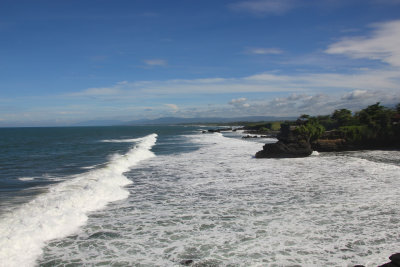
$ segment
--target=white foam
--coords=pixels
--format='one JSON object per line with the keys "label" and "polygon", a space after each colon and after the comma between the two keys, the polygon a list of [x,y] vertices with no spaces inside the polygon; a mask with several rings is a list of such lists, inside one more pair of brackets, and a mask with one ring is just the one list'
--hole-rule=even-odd
{"label": "white foam", "polygon": [[31,181],[35,179],[35,177],[21,177],[19,178],[18,179],[18,180],[23,181]]}
{"label": "white foam", "polygon": [[102,140],[99,142],[103,142],[118,143],[131,143],[141,141],[141,138],[135,138],[133,139],[108,139]]}
{"label": "white foam", "polygon": [[313,151],[311,155],[312,156],[318,156],[321,154],[317,151]]}
{"label": "white foam", "polygon": [[96,167],[100,165],[93,165],[91,166],[87,166],[81,167],[81,169],[88,170],[96,168]]}
{"label": "white foam", "polygon": [[122,187],[132,182],[122,174],[143,160],[153,157],[154,155],[150,150],[156,141],[157,134],[153,134],[135,140],[139,143],[124,155],[114,155],[108,164],[103,168],[93,170],[73,177],[50,188],[48,192],[39,196],[32,201],[6,215],[0,221],[0,266],[16,266],[20,267],[33,265],[36,259],[42,252],[42,248],[46,241],[56,238],[64,237],[73,233],[87,221],[87,213],[102,208],[110,202],[126,198],[130,193]]}
{"label": "white foam", "polygon": [[[196,266],[350,266],[357,264],[374,267],[387,261],[388,256],[398,251],[400,244],[398,236],[400,199],[395,188],[400,188],[399,167],[347,155],[325,154],[318,157],[287,159],[255,159],[254,154],[262,148],[261,144],[235,138],[227,138],[217,133],[211,134],[188,135],[186,141],[201,146],[198,150],[185,153],[160,156],[141,165],[140,171],[128,172],[136,182],[129,189],[131,193],[126,201],[113,203],[110,208],[95,212],[77,236],[55,240],[48,245],[39,264],[50,265],[56,260],[60,265],[177,266],[182,259],[193,259]],[[400,152],[389,152],[399,158]],[[374,153],[382,156],[383,152]],[[178,142],[186,142],[183,138]]]}

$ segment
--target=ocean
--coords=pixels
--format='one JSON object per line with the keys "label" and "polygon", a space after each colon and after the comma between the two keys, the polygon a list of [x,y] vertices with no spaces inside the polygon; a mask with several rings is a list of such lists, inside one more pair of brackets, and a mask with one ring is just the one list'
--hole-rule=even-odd
{"label": "ocean", "polygon": [[0,128],[0,266],[184,266],[352,266],[359,264],[374,266],[387,262],[390,255],[400,251],[400,151],[365,151],[334,153],[315,153],[307,158],[285,159],[255,159],[254,154],[262,148],[263,143],[277,141],[270,139],[242,139],[241,131],[203,134],[201,126],[124,126],[118,127]]}

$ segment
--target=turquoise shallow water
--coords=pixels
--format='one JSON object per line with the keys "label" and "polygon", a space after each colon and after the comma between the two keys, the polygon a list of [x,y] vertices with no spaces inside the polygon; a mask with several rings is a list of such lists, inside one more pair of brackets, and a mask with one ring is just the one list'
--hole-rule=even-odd
{"label": "turquoise shallow water", "polygon": [[0,266],[176,266],[186,260],[192,260],[195,266],[352,266],[356,264],[375,266],[383,262],[400,247],[399,223],[400,202],[395,189],[400,187],[400,151],[364,151],[340,153],[325,153],[301,159],[255,159],[253,154],[262,148],[261,140],[242,140],[240,132],[201,134],[200,127],[155,127],[99,127],[0,129],[1,140],[0,177],[1,181],[0,254]]}

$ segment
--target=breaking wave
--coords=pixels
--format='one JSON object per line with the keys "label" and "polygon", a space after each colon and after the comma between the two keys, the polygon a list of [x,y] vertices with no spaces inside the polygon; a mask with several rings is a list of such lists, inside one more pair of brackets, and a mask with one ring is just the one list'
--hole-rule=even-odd
{"label": "breaking wave", "polygon": [[132,182],[123,174],[141,161],[155,156],[150,149],[156,144],[157,134],[152,134],[142,138],[134,139],[135,146],[123,155],[115,154],[103,168],[96,169],[71,177],[67,180],[49,188],[47,192],[3,217],[0,221],[0,266],[29,266],[34,265],[36,259],[41,253],[46,241],[67,236],[73,233],[87,221],[89,212],[101,209],[111,202],[127,198],[130,193],[123,187]]}

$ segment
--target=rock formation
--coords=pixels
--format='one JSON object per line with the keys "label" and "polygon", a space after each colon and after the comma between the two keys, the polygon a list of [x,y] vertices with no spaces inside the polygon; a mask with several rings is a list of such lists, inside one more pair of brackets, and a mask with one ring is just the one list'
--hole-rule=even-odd
{"label": "rock formation", "polygon": [[279,141],[276,143],[268,144],[264,145],[262,150],[256,153],[255,158],[284,158],[305,157],[311,155],[312,151],[313,151],[309,142],[302,136],[295,133],[295,126],[283,125],[280,132],[277,137]]}

